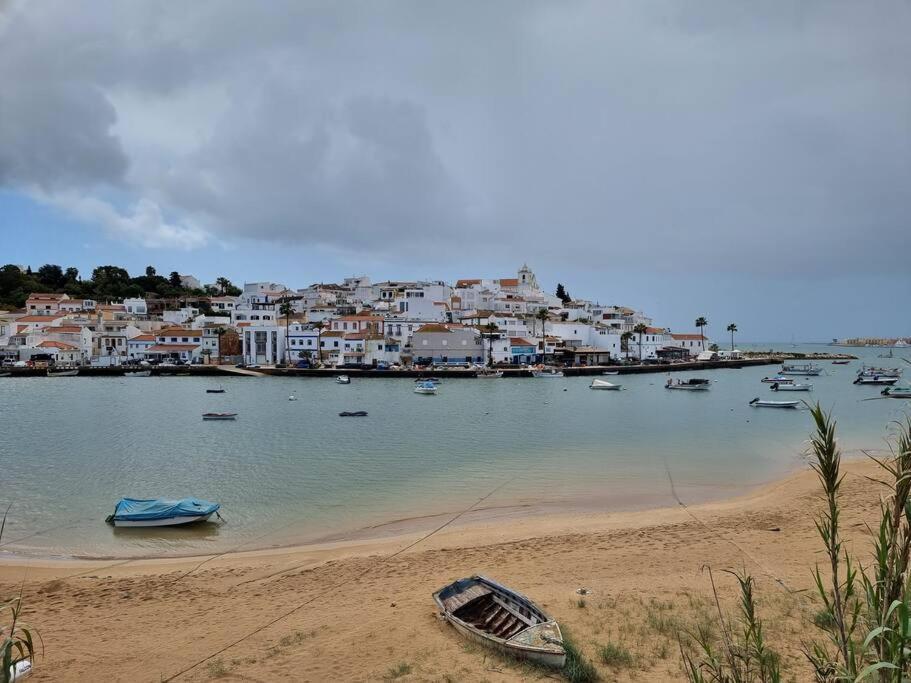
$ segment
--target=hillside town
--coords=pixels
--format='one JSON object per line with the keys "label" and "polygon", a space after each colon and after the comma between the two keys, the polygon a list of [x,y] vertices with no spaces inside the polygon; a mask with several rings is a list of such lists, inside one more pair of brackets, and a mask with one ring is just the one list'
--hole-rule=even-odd
{"label": "hillside town", "polygon": [[373,281],[365,275],[345,278],[341,283],[318,283],[298,290],[273,282],[252,282],[229,294],[224,285],[203,285],[191,275],[176,276],[175,282],[209,294],[168,298],[152,295],[100,301],[57,292],[32,292],[21,309],[0,311],[0,358],[4,365],[91,366],[236,363],[240,365],[357,368],[389,368],[434,365],[531,365],[591,366],[621,361],[654,362],[694,359],[718,351],[704,335],[704,331],[679,333],[655,325],[649,316],[633,308],[571,298],[561,284],[554,295],[544,291],[530,267],[523,265],[513,277],[460,279],[451,284],[441,281]]}

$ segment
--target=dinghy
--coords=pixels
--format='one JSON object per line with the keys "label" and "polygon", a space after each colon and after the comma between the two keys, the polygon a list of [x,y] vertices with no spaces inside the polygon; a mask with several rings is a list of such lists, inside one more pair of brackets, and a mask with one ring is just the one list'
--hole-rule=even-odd
{"label": "dinghy", "polygon": [[139,371],[128,372],[124,373],[124,377],[130,378],[151,377],[151,370],[143,370]]}
{"label": "dinghy", "polygon": [[767,383],[776,383],[780,384],[789,383],[793,383],[794,381],[793,379],[779,375],[775,377],[764,377],[760,382]]}
{"label": "dinghy", "polygon": [[57,370],[53,370],[49,368],[46,373],[48,377],[70,377],[77,376],[79,371],[78,369]]}
{"label": "dinghy", "polygon": [[345,375],[336,376],[335,381],[338,384],[350,384],[351,381],[349,376]]}
{"label": "dinghy", "polygon": [[116,527],[148,527],[180,525],[205,521],[219,510],[220,504],[193,498],[187,498],[178,500],[158,499],[141,499],[123,498],[116,504],[114,513],[106,518],[106,522]]}
{"label": "dinghy", "polygon": [[414,393],[426,395],[435,395],[437,391],[437,385],[430,381],[426,381],[414,387]]}
{"label": "dinghy", "polygon": [[696,391],[705,391],[710,389],[710,380],[699,378],[692,378],[685,380],[675,380],[669,377],[664,387],[667,389]]}
{"label": "dinghy", "polygon": [[504,373],[501,371],[497,371],[490,369],[483,369],[477,371],[476,376],[477,378],[484,379],[502,378]]}
{"label": "dinghy", "polygon": [[235,420],[237,413],[209,412],[202,414],[202,420]]}
{"label": "dinghy", "polygon": [[550,369],[533,370],[532,373],[533,377],[538,378],[555,378],[564,377],[564,372],[552,368]]}
{"label": "dinghy", "polygon": [[590,389],[609,390],[622,390],[622,385],[609,382],[605,380],[597,379],[593,379],[590,385]]}
{"label": "dinghy", "polygon": [[289,401],[296,401],[297,399],[295,395],[294,394],[290,394],[288,398]]}
{"label": "dinghy", "polygon": [[606,371],[602,372],[603,377],[604,376],[609,376],[620,375],[619,371],[613,370],[615,371]]}
{"label": "dinghy", "polygon": [[895,376],[883,376],[875,375],[871,376],[861,375],[856,378],[853,383],[857,385],[893,385],[898,382],[899,377]]}
{"label": "dinghy", "polygon": [[451,624],[463,635],[473,640],[496,649],[505,654],[558,668],[565,666],[566,654],[559,625],[527,597],[483,576],[476,575],[468,578],[458,580],[434,593],[433,597],[443,618]]}
{"label": "dinghy", "polygon": [[800,383],[774,383],[770,385],[770,390],[775,391],[813,391],[813,384],[809,383],[804,384]]}
{"label": "dinghy", "polygon": [[206,389],[206,393],[211,394],[216,394],[225,393],[225,389],[221,388],[216,388],[218,389]]}
{"label": "dinghy", "polygon": [[784,364],[779,374],[784,375],[811,376],[817,376],[821,374],[822,368],[814,364],[810,363],[808,364]]}
{"label": "dinghy", "polygon": [[799,407],[801,401],[782,401],[764,400],[757,397],[750,401],[750,405],[754,407],[786,408],[793,409]]}
{"label": "dinghy", "polygon": [[337,414],[341,417],[364,417],[368,415],[368,411],[344,411]]}
{"label": "dinghy", "polygon": [[430,382],[438,384],[442,381],[437,377],[430,376],[432,377],[420,377],[414,380],[415,383],[419,383]]}
{"label": "dinghy", "polygon": [[834,360],[833,359],[832,364],[837,365],[846,365],[850,363],[850,360],[842,359],[838,360]]}
{"label": "dinghy", "polygon": [[880,393],[885,397],[898,398],[911,398],[911,387],[899,387],[889,386]]}

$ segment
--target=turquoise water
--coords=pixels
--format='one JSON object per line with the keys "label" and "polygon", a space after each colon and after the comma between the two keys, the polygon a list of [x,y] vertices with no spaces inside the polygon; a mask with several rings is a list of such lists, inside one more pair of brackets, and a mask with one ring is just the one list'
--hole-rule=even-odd
{"label": "turquoise water", "polygon": [[[531,505],[538,509],[618,509],[671,504],[667,472],[671,472],[682,498],[692,501],[729,496],[800,466],[810,423],[807,412],[749,408],[748,401],[757,396],[777,397],[759,379],[775,372],[775,366],[683,373],[715,380],[709,393],[664,391],[665,374],[615,376],[626,388],[621,392],[589,391],[590,378],[444,381],[436,397],[415,395],[411,379],[354,379],[347,387],[323,378],[223,378],[224,395],[205,394],[212,380],[183,377],[128,379],[118,378],[0,379],[0,503],[13,503],[0,552],[48,556],[136,556],[218,552],[313,540],[389,521],[463,509],[502,484],[483,506]],[[905,400],[860,401],[878,395],[878,388],[851,385],[859,360],[845,367],[822,362],[826,374],[811,380],[817,389],[810,396],[836,411],[844,449],[883,448],[886,426],[910,407]],[[226,524],[150,531],[115,530],[102,522],[119,497],[191,496],[222,502]],[[237,422],[202,422],[199,416],[206,411],[238,411]],[[898,359],[876,359],[877,349],[846,349],[880,365],[907,365]],[[368,410],[368,418],[338,418],[341,410]],[[806,394],[781,394],[778,398],[805,398]]]}

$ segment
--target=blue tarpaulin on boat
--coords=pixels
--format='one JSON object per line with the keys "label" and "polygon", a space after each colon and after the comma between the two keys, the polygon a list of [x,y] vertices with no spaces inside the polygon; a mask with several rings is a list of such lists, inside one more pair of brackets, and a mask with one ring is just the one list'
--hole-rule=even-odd
{"label": "blue tarpaulin on boat", "polygon": [[122,498],[115,507],[114,519],[125,521],[160,520],[175,517],[185,517],[212,514],[220,508],[219,504],[193,498],[187,498],[178,500],[156,499],[142,499]]}

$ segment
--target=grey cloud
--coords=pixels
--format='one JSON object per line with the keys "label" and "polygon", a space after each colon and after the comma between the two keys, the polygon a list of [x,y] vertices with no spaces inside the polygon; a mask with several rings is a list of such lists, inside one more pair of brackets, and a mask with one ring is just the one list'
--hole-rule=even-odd
{"label": "grey cloud", "polygon": [[[760,3],[713,2],[271,3],[267,6],[200,1],[186,7],[164,2],[75,3],[14,3],[0,29],[0,75],[14,86],[0,91],[0,184],[88,190],[104,181],[222,239],[254,238],[361,253],[412,254],[432,244],[482,244],[494,250],[521,243],[524,257],[594,267],[618,260],[669,272],[685,271],[695,260],[717,271],[766,273],[795,268],[819,272],[900,266],[908,243],[911,173],[910,7],[899,0],[886,0],[872,8],[846,2]],[[871,244],[886,246],[875,263],[856,256]],[[187,106],[190,93],[211,93],[207,106]],[[157,112],[154,122],[136,118],[145,108]]]}

